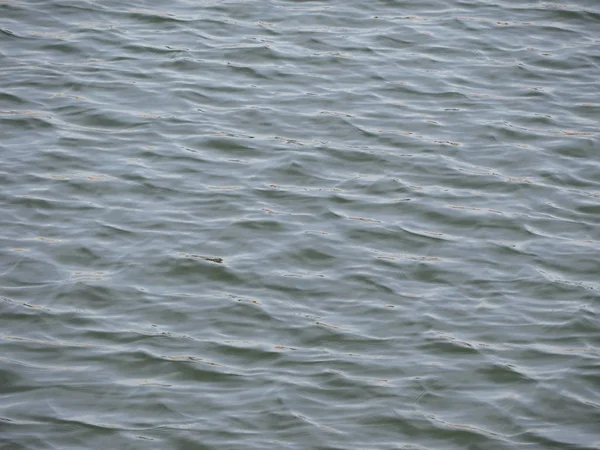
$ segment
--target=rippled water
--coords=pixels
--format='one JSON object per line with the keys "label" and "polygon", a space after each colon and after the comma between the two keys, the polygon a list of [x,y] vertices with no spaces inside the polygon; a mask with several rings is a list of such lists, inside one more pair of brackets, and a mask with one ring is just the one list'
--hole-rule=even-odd
{"label": "rippled water", "polygon": [[0,2],[0,218],[0,340],[0,448],[5,449],[586,449],[600,448],[600,328],[598,320],[600,227],[600,4],[595,0],[575,0],[562,4],[528,0],[376,1],[174,1],[10,0]]}

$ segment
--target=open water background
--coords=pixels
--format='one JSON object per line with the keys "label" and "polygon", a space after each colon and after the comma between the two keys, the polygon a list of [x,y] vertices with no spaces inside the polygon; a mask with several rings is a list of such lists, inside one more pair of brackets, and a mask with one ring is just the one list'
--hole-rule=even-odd
{"label": "open water background", "polygon": [[595,0],[571,0],[562,4],[531,0],[367,1],[330,0],[178,1],[3,0],[0,7],[0,449],[600,449],[600,143],[600,3]]}

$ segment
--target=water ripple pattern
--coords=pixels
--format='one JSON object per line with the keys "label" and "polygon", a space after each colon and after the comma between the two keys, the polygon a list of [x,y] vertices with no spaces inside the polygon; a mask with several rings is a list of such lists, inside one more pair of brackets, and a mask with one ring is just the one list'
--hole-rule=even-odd
{"label": "water ripple pattern", "polygon": [[433,449],[600,449],[600,126],[600,4],[595,0],[574,0],[560,4],[535,0],[359,1],[327,0],[176,0],[172,2],[96,0],[0,0],[0,448],[5,449]]}

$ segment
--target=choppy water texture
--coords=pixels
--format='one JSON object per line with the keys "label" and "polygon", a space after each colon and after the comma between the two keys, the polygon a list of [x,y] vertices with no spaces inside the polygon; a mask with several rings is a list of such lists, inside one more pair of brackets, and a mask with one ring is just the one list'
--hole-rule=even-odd
{"label": "choppy water texture", "polygon": [[600,282],[600,4],[595,0],[573,0],[562,4],[529,0],[399,1],[140,1],[10,0],[0,2],[0,146],[0,250],[0,447],[4,449],[600,449],[600,331],[598,313]]}

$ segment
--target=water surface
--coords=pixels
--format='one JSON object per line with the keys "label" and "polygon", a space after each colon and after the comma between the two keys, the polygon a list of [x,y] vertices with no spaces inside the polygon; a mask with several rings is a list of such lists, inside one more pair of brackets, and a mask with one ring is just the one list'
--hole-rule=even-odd
{"label": "water surface", "polygon": [[0,1],[0,219],[0,437],[2,449],[591,449],[600,447],[600,333],[598,320],[600,227],[600,83],[600,7],[596,1],[574,0],[564,4],[524,0],[404,1],[142,1]]}

